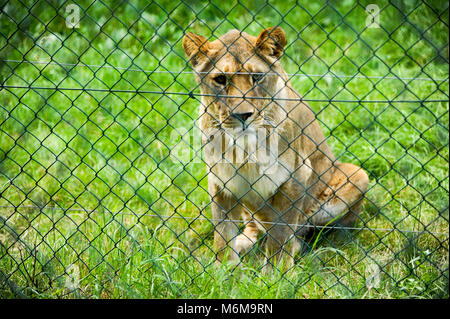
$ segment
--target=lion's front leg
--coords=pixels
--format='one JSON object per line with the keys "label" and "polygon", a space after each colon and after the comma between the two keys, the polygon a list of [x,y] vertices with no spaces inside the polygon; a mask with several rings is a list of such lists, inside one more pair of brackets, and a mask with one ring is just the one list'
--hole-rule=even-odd
{"label": "lion's front leg", "polygon": [[245,228],[242,234],[238,235],[236,239],[236,250],[239,255],[244,255],[253,248],[258,239],[258,236],[260,232],[256,224],[256,221],[251,218],[245,219]]}
{"label": "lion's front leg", "polygon": [[233,201],[231,196],[226,196],[223,190],[217,190],[215,185],[211,185],[209,186],[211,197],[212,216],[214,227],[214,250],[216,253],[216,262],[229,261],[235,261],[239,260],[238,250],[236,246],[236,241],[239,229],[237,221],[241,218],[241,208],[234,199]]}
{"label": "lion's front leg", "polygon": [[266,231],[266,238],[265,249],[266,263],[265,268],[269,269],[273,267],[285,269],[290,268],[294,263],[294,258],[297,253],[302,247],[301,241],[297,238],[296,234],[299,222],[303,223],[305,218],[302,212],[302,208],[304,188],[301,184],[294,180],[290,180],[281,186],[277,193],[269,200],[267,205],[254,214],[260,225],[264,227]]}
{"label": "lion's front leg", "polygon": [[271,267],[283,268],[284,269],[291,267],[294,263],[295,254],[300,250],[301,246],[300,242],[295,234],[296,230],[296,225],[298,222],[298,213],[295,209],[291,209],[286,213],[282,214],[279,218],[266,225],[267,229],[267,238],[265,246],[266,266]]}
{"label": "lion's front leg", "polygon": [[215,230],[214,233],[214,249],[216,253],[216,259],[218,262],[229,261],[235,261],[239,260],[239,250],[237,246],[238,226],[236,221],[239,216],[240,209],[236,208],[232,209],[229,211],[222,209],[216,204],[212,204],[212,210]]}

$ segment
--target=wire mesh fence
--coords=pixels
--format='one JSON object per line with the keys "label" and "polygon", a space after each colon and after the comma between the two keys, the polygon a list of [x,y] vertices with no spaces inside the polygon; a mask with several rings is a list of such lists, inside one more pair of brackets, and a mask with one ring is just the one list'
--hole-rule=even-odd
{"label": "wire mesh fence", "polygon": [[0,290],[2,297],[164,298],[185,297],[365,298],[448,297],[448,149],[449,97],[448,2],[444,1],[281,1],[76,1],[7,1],[0,4]]}

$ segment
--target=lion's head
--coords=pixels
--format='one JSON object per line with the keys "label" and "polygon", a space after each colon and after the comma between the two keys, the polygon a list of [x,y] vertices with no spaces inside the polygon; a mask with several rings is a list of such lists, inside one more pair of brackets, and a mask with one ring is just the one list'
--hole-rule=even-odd
{"label": "lion's head", "polygon": [[200,86],[202,97],[201,124],[202,129],[220,128],[235,136],[247,131],[251,132],[263,127],[276,127],[286,117],[285,102],[288,78],[279,61],[286,43],[285,32],[279,27],[272,27],[264,30],[256,37],[237,30],[232,30],[214,41],[208,41],[205,37],[188,32],[183,39],[183,47],[195,71],[196,79]]}

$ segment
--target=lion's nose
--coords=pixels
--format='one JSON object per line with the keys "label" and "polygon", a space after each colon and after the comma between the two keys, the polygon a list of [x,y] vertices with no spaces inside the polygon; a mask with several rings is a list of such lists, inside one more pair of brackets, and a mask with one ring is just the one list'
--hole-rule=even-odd
{"label": "lion's nose", "polygon": [[232,117],[237,119],[243,123],[250,117],[253,115],[253,112],[245,112],[243,113],[231,113],[231,115]]}

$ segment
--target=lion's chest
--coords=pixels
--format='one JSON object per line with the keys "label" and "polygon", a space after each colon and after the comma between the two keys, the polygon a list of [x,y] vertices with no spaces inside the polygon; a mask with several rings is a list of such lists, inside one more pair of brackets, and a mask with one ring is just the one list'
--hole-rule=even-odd
{"label": "lion's chest", "polygon": [[248,163],[237,169],[232,164],[220,163],[212,171],[212,182],[225,191],[229,195],[242,202],[252,204],[252,206],[261,204],[275,194],[282,184],[289,180],[290,174],[288,170],[278,163],[271,167],[269,172],[264,173],[264,169],[259,165],[255,163]]}
{"label": "lion's chest", "polygon": [[278,156],[279,151],[278,146],[278,134],[273,132],[269,135],[264,135],[267,133],[264,129],[261,131],[255,131],[249,128],[248,133],[233,138],[225,134],[213,139],[213,143],[220,143],[220,145],[210,144],[205,148],[205,158],[207,163],[211,169],[210,181],[216,185],[228,195],[244,204],[254,207],[260,206],[274,195],[283,184],[290,178],[294,168],[293,160],[288,161],[286,157],[282,158]]}

